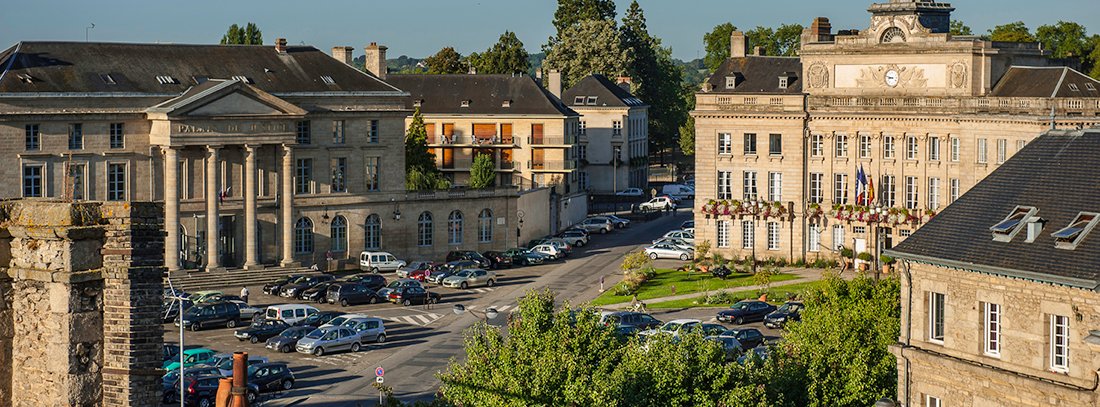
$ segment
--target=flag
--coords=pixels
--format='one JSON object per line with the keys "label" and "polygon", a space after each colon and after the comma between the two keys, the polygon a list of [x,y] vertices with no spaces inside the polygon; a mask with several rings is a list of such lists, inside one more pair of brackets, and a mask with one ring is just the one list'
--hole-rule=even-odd
{"label": "flag", "polygon": [[873,177],[867,177],[868,187],[868,200],[867,204],[872,205],[876,199],[875,191],[873,184]]}
{"label": "flag", "polygon": [[862,205],[864,200],[863,181],[863,170],[861,165],[857,170],[855,177],[855,196],[854,203],[857,205]]}
{"label": "flag", "polygon": [[868,193],[868,179],[864,170],[861,163],[859,170],[859,183],[862,184],[861,191],[861,201],[862,201],[861,205],[868,205],[870,200]]}

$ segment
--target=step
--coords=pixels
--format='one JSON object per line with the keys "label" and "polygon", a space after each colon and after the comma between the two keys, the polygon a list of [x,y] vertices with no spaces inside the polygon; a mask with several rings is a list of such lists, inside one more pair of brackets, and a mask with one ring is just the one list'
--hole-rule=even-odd
{"label": "step", "polygon": [[[261,285],[286,275],[293,274],[318,274],[322,272],[304,268],[282,268],[274,267],[254,270],[230,269],[225,271],[209,273],[205,272],[179,272],[173,273],[171,282],[175,288],[191,292],[204,290],[252,285]],[[169,286],[167,277],[164,282],[165,288]]]}

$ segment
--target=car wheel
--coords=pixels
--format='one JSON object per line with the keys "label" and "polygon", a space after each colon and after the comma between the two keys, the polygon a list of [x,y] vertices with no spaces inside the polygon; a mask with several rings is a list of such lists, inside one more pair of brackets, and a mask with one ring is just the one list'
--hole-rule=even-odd
{"label": "car wheel", "polygon": [[360,352],[358,351],[362,348],[361,347],[360,343],[356,342],[357,343],[353,343],[351,347],[351,352]]}
{"label": "car wheel", "polygon": [[368,301],[369,304],[374,304],[378,302],[377,297],[371,296]]}
{"label": "car wheel", "polygon": [[737,325],[741,325],[744,321],[742,317],[738,316],[739,317],[734,318],[733,323]]}
{"label": "car wheel", "polygon": [[605,228],[601,228],[600,233],[603,234],[607,234],[608,232],[609,231]]}
{"label": "car wheel", "polygon": [[371,269],[371,272],[375,274],[379,274],[380,272],[380,270],[376,267],[375,267]]}
{"label": "car wheel", "polygon": [[324,298],[319,298],[315,301],[319,304],[322,304],[326,302],[326,299]]}
{"label": "car wheel", "polygon": [[688,260],[688,257],[690,257],[686,254],[681,254],[680,256],[680,260],[684,261]]}
{"label": "car wheel", "polygon": [[284,345],[278,350],[283,353],[290,353],[292,350],[290,346],[288,345]]}
{"label": "car wheel", "polygon": [[402,304],[405,306],[410,306],[411,304],[411,300],[407,299],[404,299]]}
{"label": "car wheel", "polygon": [[493,287],[495,285],[495,281],[491,279],[489,280],[488,280],[486,284],[488,288],[489,287]]}
{"label": "car wheel", "polygon": [[384,343],[386,340],[386,336],[383,332],[382,334],[379,334],[376,339],[376,343]]}
{"label": "car wheel", "polygon": [[282,382],[282,387],[284,391],[292,390],[293,386],[293,381],[289,379],[284,379]]}
{"label": "car wheel", "polygon": [[468,287],[468,283],[464,282],[463,281],[460,285],[460,288],[463,289],[467,289]]}
{"label": "car wheel", "polygon": [[247,399],[249,405],[255,405],[257,400],[258,396],[256,393],[252,391],[248,391],[246,394],[246,401]]}
{"label": "car wheel", "polygon": [[200,327],[198,323],[193,323],[191,326],[191,330],[195,332],[199,331],[200,329]]}
{"label": "car wheel", "polygon": [[658,257],[657,253],[650,253],[649,257],[654,260],[658,259]]}
{"label": "car wheel", "polygon": [[313,354],[313,355],[318,356],[322,356],[324,355],[324,351],[322,347],[318,347],[314,349]]}
{"label": "car wheel", "polygon": [[430,304],[435,304],[437,301],[438,300],[434,297],[429,297],[427,301]]}
{"label": "car wheel", "polygon": [[200,407],[213,407],[213,403],[211,399],[209,398],[204,398],[199,400],[198,405]]}
{"label": "car wheel", "polygon": [[347,299],[342,299],[340,300],[340,304],[342,307],[346,307],[349,305]]}
{"label": "car wheel", "polygon": [[259,342],[259,338],[256,336],[251,336],[249,339],[250,343],[255,344]]}

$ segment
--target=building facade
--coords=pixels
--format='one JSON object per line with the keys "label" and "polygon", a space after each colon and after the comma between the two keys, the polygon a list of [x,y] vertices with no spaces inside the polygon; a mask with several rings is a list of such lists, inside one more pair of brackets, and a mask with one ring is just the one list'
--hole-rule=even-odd
{"label": "building facade", "polygon": [[889,253],[901,260],[901,325],[899,342],[890,349],[898,358],[898,399],[904,406],[1091,406],[1100,404],[1100,278],[1096,265],[1100,263],[1100,240],[1095,227],[1100,221],[1100,190],[1094,187],[1100,149],[1100,129],[1081,131],[1051,131],[1031,141],[1021,152],[1001,165],[956,202]]}
{"label": "building facade", "polygon": [[800,57],[789,58],[747,54],[744,34],[733,33],[730,58],[709,78],[695,98],[697,199],[695,211],[697,234],[724,255],[815,259],[836,256],[839,247],[876,254],[897,244],[1026,145],[1038,133],[1053,126],[1073,128],[1100,123],[1100,83],[1068,67],[1052,66],[1040,44],[1008,44],[949,34],[951,5],[922,1],[893,1],[870,6],[871,24],[867,29],[833,32],[827,18],[818,18],[802,33]]}
{"label": "building facade", "polygon": [[582,79],[562,94],[561,100],[581,116],[577,155],[579,162],[579,187],[594,194],[612,194],[627,188],[639,188],[646,192],[648,188],[648,105],[630,93],[630,79],[625,77],[618,78],[618,84],[601,75],[592,75]]}

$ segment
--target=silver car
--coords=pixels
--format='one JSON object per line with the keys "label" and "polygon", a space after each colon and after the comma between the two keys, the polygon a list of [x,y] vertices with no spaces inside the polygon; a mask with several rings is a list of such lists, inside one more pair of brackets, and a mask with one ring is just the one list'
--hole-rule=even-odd
{"label": "silver car", "polygon": [[601,217],[587,218],[576,226],[582,228],[590,232],[605,234],[610,232],[614,229],[614,225],[610,219]]}
{"label": "silver car", "polygon": [[670,244],[663,243],[661,244],[656,244],[645,248],[645,254],[652,259],[677,259],[685,261],[689,260],[694,257],[694,252],[679,248]]}
{"label": "silver car", "polygon": [[296,348],[297,352],[319,356],[331,351],[348,350],[352,352],[358,352],[361,348],[361,342],[360,335],[351,329],[342,326],[340,327],[319,328],[311,332],[298,341]]}
{"label": "silver car", "polygon": [[370,342],[383,343],[386,339],[386,328],[382,319],[373,317],[357,317],[346,320],[341,326],[351,329],[360,335],[360,342]]}
{"label": "silver car", "polygon": [[492,271],[488,271],[481,269],[466,269],[458,273],[443,280],[443,286],[451,288],[458,288],[465,289],[471,286],[484,285],[487,287],[491,287],[495,285],[496,274]]}
{"label": "silver car", "polygon": [[668,244],[676,247],[683,250],[688,251],[694,251],[694,246],[680,239],[676,238],[662,238],[652,242],[656,245],[663,244]]}

